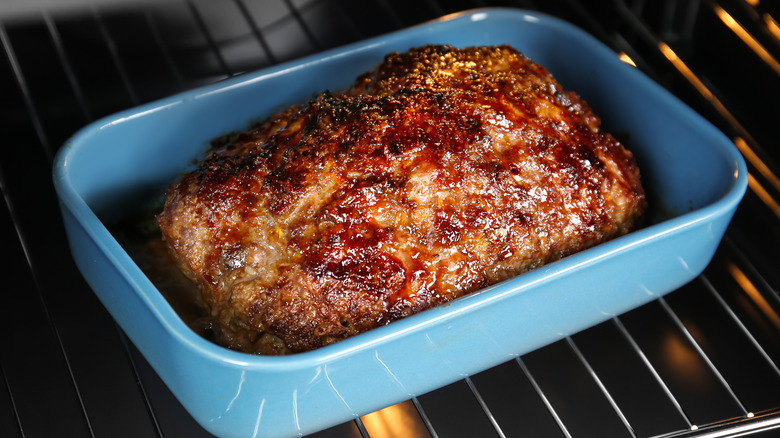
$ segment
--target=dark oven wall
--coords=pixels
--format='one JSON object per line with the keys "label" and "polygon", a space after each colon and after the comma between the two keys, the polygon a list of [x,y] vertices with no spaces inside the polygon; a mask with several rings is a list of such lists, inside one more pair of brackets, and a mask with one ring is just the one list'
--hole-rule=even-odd
{"label": "dark oven wall", "polygon": [[450,385],[324,431],[314,436],[442,436],[622,437],[771,435],[780,422],[780,257],[780,189],[777,129],[780,115],[780,10],[775,2],[752,0],[693,1],[591,0],[500,1],[272,0],[129,2],[103,0],[96,2],[7,1],[0,6],[0,185],[4,201],[0,210],[5,328],[0,336],[0,437],[97,436],[208,436],[181,407],[102,307],[76,270],[68,250],[50,177],[54,153],[77,129],[103,116],[181,91],[468,9],[489,6],[524,8],[558,16],[588,31],[716,125],[737,145],[749,164],[749,189],[711,264],[697,279],[663,298],[577,334]]}

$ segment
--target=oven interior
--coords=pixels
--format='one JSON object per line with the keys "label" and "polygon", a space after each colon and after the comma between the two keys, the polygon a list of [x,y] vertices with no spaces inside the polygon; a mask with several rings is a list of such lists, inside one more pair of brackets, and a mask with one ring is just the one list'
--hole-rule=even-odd
{"label": "oven interior", "polygon": [[97,1],[11,1],[0,4],[0,185],[4,202],[0,208],[6,328],[0,337],[0,436],[209,436],[179,404],[92,294],[70,258],[50,177],[54,153],[75,130],[103,116],[181,91],[468,9],[493,6],[525,8],[557,16],[586,30],[693,108],[730,137],[749,163],[749,189],[710,265],[700,277],[663,298],[557,342],[437,390],[314,434],[318,437],[458,437],[465,436],[604,437],[770,436],[780,431],[780,191],[780,150],[775,129],[780,119],[780,7],[765,0],[606,0],[493,1],[489,0],[237,0]]}

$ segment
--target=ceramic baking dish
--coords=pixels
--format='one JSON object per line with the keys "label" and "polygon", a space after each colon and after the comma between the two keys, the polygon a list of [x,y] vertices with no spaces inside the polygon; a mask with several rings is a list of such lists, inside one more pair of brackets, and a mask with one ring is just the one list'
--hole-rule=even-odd
{"label": "ceramic baking dish", "polygon": [[[481,9],[448,16],[432,22],[177,95],[111,116],[85,127],[61,148],[54,167],[54,179],[72,252],[79,269],[109,312],[192,416],[206,429],[219,436],[286,436],[310,433],[413,397],[525,353],[648,302],[690,281],[707,266],[746,188],[747,173],[744,161],[728,139],[706,121],[589,35],[565,22],[537,13],[507,9]],[[549,69],[564,86],[581,94],[602,118],[604,126],[629,145],[637,157],[651,204],[647,224],[643,229],[444,305],[319,350],[283,357],[262,357],[231,351],[214,344],[192,331],[109,231],[111,224],[159,201],[166,185],[194,164],[214,138],[239,129],[287,105],[305,101],[319,91],[343,88],[359,73],[379,63],[385,53],[428,43],[463,45],[511,44]]]}

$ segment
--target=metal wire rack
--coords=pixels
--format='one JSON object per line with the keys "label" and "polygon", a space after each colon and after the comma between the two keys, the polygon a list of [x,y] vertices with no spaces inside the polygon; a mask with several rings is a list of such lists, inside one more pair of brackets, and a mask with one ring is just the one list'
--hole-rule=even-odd
{"label": "metal wire rack", "polygon": [[780,279],[777,247],[780,242],[780,186],[776,132],[780,93],[780,29],[777,6],[757,1],[719,0],[646,2],[641,0],[470,1],[248,0],[172,0],[161,2],[117,2],[0,9],[0,147],[0,186],[5,202],[0,210],[6,327],[0,339],[0,436],[209,436],[178,403],[93,296],[70,260],[49,175],[55,151],[80,127],[110,113],[177,92],[466,9],[491,6],[518,7],[554,14],[587,30],[714,123],[734,141],[749,163],[750,188],[710,266],[696,280],[663,298],[560,341],[440,389],[321,432],[314,436],[403,437],[493,436],[576,437],[676,437],[769,436],[780,432]]}

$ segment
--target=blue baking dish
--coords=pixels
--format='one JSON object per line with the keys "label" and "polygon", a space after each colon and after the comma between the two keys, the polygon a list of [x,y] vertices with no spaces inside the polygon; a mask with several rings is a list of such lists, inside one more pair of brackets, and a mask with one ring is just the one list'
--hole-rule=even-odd
{"label": "blue baking dish", "polygon": [[[78,267],[100,300],[185,408],[204,428],[219,436],[286,436],[307,434],[416,396],[530,351],[643,304],[673,290],[697,276],[709,262],[746,188],[747,173],[744,161],[730,140],[690,109],[586,33],[565,22],[537,13],[511,9],[479,9],[452,15],[425,24],[200,88],[110,116],[83,128],[60,149],[52,172],[72,253]],[[385,53],[430,43],[448,43],[456,46],[510,44],[548,68],[565,87],[582,95],[602,118],[604,126],[626,142],[638,159],[651,205],[645,228],[433,309],[318,350],[284,357],[253,356],[219,347],[192,331],[109,231],[111,224],[159,202],[164,188],[206,151],[210,139],[241,129],[287,105],[305,101],[321,90],[344,88],[359,73],[379,63]]]}

